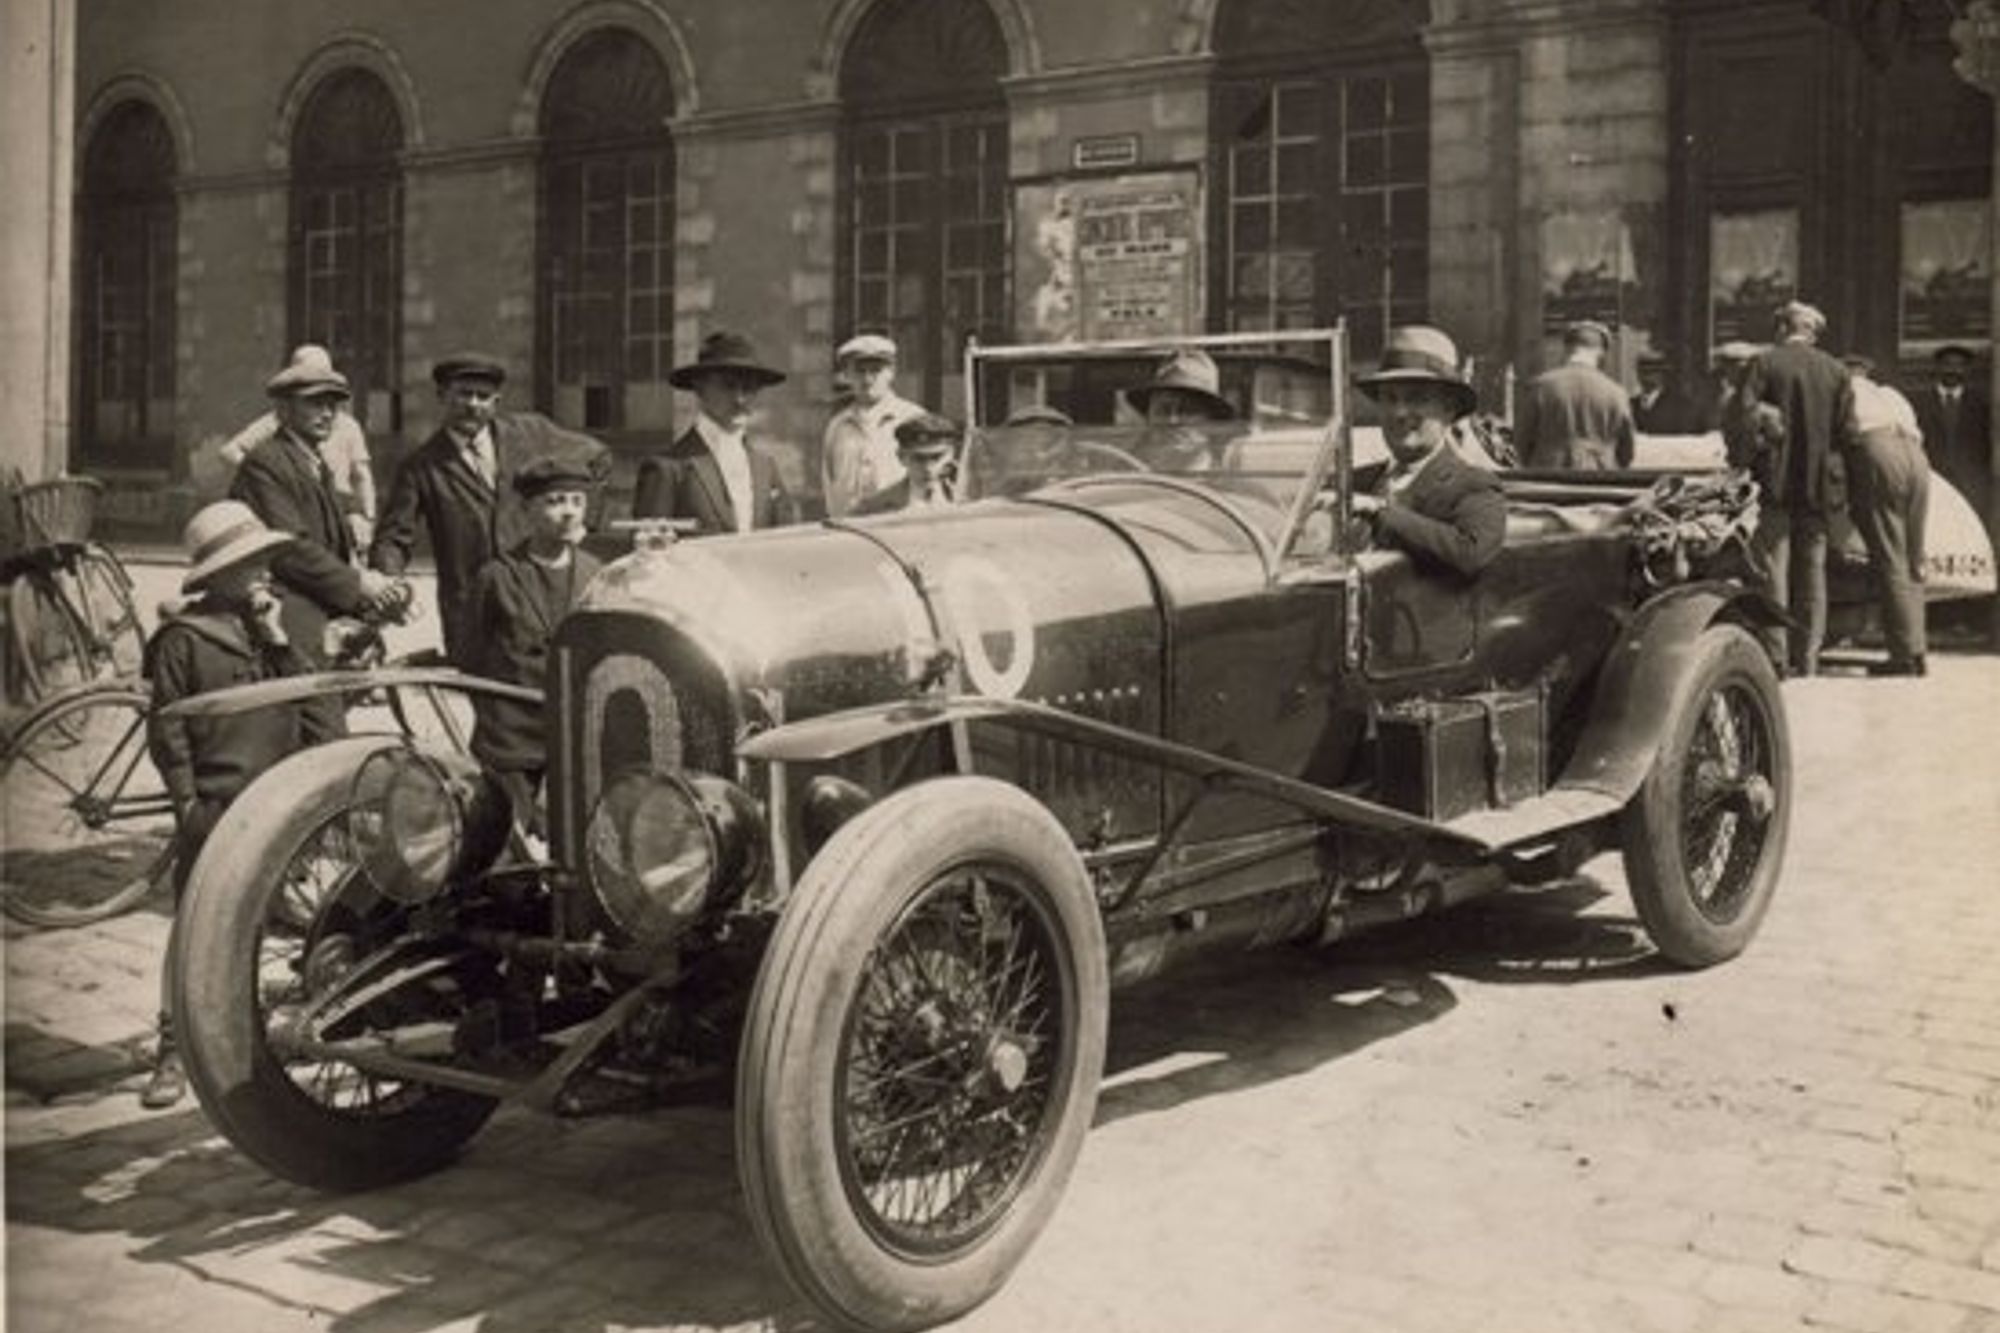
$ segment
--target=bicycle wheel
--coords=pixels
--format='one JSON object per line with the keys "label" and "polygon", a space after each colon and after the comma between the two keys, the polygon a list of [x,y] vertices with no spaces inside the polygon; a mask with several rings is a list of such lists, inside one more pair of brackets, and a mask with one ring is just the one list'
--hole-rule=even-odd
{"label": "bicycle wheel", "polygon": [[21,703],[30,704],[92,678],[90,641],[45,571],[34,568],[14,580],[10,588],[10,624],[15,662],[20,672]]}
{"label": "bicycle wheel", "polygon": [[170,878],[173,861],[171,805],[145,749],[145,726],[151,700],[144,690],[108,683],[55,700],[30,715],[0,749],[0,781],[5,817],[0,835],[0,910],[19,920],[39,926],[69,926],[102,919],[132,906]]}
{"label": "bicycle wheel", "polygon": [[144,661],[145,631],[132,598],[133,580],[113,552],[94,543],[84,550],[77,565],[78,606],[91,639],[94,663],[100,672],[108,667],[112,674],[123,677],[138,675]]}

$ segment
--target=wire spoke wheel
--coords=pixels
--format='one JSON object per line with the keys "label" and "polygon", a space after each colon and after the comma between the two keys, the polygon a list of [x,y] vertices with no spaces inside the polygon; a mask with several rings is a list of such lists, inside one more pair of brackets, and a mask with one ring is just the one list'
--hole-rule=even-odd
{"label": "wire spoke wheel", "polygon": [[843,1165],[857,1208],[886,1242],[914,1251],[953,1249],[982,1233],[1019,1187],[1045,1138],[1060,1035],[1068,1025],[1056,931],[1008,872],[994,867],[965,867],[937,881],[903,913],[866,965],[844,1051]]}
{"label": "wire spoke wheel", "polygon": [[85,551],[78,566],[79,605],[90,634],[95,675],[105,672],[121,677],[136,676],[142,669],[146,634],[131,595],[133,585],[129,574],[110,551],[93,545]]}
{"label": "wire spoke wheel", "polygon": [[0,790],[4,790],[5,838],[0,850],[0,907],[19,920],[42,926],[70,926],[101,919],[132,906],[172,877],[174,827],[164,787],[146,752],[147,694],[131,687],[105,686],[52,701],[25,719],[0,753]]}
{"label": "wire spoke wheel", "polygon": [[53,696],[93,678],[92,655],[87,637],[65,605],[49,575],[30,570],[15,578],[9,589],[9,616],[12,662],[17,673],[16,702],[27,704]]}

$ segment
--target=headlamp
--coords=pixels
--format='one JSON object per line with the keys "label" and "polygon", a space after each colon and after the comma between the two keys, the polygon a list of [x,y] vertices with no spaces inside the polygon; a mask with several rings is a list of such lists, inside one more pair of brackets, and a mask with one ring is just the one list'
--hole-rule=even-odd
{"label": "headlamp", "polygon": [[733,784],[712,776],[634,771],[614,780],[605,790],[588,823],[585,838],[590,881],[601,906],[612,923],[641,945],[659,945],[673,940],[722,895],[739,891],[757,870],[761,819],[749,797]]}
{"label": "headlamp", "polygon": [[513,815],[505,790],[470,757],[421,751],[408,746],[389,746],[366,758],[353,779],[348,825],[357,859],[378,893],[397,902],[414,905],[433,898],[453,882],[484,870],[501,853]]}

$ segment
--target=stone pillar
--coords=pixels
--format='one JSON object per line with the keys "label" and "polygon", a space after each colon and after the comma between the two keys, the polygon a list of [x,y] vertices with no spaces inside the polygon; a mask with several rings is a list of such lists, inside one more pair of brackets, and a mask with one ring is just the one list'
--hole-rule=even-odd
{"label": "stone pillar", "polygon": [[74,0],[0,6],[0,125],[0,177],[9,183],[0,196],[0,363],[0,470],[13,469],[34,480],[63,470],[69,453],[71,209],[73,170]]}
{"label": "stone pillar", "polygon": [[[1989,189],[2000,184],[2000,0],[1969,0],[1949,30],[1958,54],[1953,66],[1960,78],[1996,99],[1993,172]],[[1990,325],[2000,329],[2000,216],[1989,222],[1989,267],[1992,285]],[[1991,487],[1988,512],[1983,515],[1989,536],[2000,533],[2000,492]],[[1989,402],[2000,403],[2000,355],[1989,358]],[[2000,475],[2000,431],[1988,440],[1988,465],[1994,475]],[[1989,636],[1994,646],[2000,646],[2000,598],[1995,598]]]}

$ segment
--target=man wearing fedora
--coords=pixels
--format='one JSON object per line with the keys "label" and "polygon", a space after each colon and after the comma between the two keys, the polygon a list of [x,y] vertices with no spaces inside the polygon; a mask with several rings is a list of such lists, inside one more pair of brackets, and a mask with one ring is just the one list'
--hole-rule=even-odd
{"label": "man wearing fedora", "polygon": [[1128,402],[1144,419],[1148,427],[1141,450],[1148,465],[1162,472],[1194,472],[1212,469],[1211,434],[1205,427],[1238,419],[1236,407],[1221,393],[1219,368],[1208,354],[1194,347],[1175,350],[1158,364],[1150,380],[1124,392]]}
{"label": "man wearing fedora", "polygon": [[[289,365],[266,383],[279,430],[248,452],[233,478],[229,496],[246,504],[267,527],[295,538],[272,558],[272,574],[285,591],[284,614],[289,638],[316,668],[327,664],[324,631],[331,616],[385,615],[406,598],[406,587],[388,575],[356,567],[353,534],[323,450],[350,392],[346,378],[330,366],[308,361]],[[336,732],[344,726],[341,700],[329,696],[310,705],[325,728]]]}
{"label": "man wearing fedora", "polygon": [[1960,344],[1945,344],[1933,354],[1933,380],[1911,398],[1927,453],[1939,473],[1967,500],[1983,523],[1988,521],[1988,506],[1992,488],[1991,410],[1986,397],[1968,383],[1968,372],[1974,360],[1971,351]]}
{"label": "man wearing fedora", "polygon": [[747,338],[721,330],[704,338],[695,361],[675,368],[668,377],[672,386],[692,393],[700,406],[694,424],[660,455],[645,460],[638,470],[633,517],[694,519],[700,534],[746,532],[792,521],[791,504],[772,458],[745,437],[755,398],[760,390],[784,381],[785,373],[761,364]]}
{"label": "man wearing fedora", "polygon": [[[378,498],[365,432],[350,412],[339,412],[321,452],[328,464],[334,488],[346,507],[346,517],[357,550],[365,550],[372,536]],[[266,411],[218,448],[221,459],[231,468],[238,467],[253,448],[275,435],[281,428],[276,411]],[[330,375],[334,370],[328,349],[315,344],[302,344],[293,350],[287,369],[305,375]]]}
{"label": "man wearing fedora", "polygon": [[[175,896],[180,897],[196,856],[228,804],[260,773],[303,747],[331,738],[318,711],[299,705],[279,705],[209,718],[167,718],[161,711],[178,700],[232,686],[310,671],[313,666],[288,635],[269,571],[271,560],[295,541],[287,533],[270,530],[243,502],[223,499],[193,514],[183,533],[190,563],[181,588],[193,599],[167,614],[147,645],[146,664],[153,704],[148,720],[148,751],[174,809],[176,828]],[[165,1002],[160,1010],[158,1054],[153,1075],[140,1097],[148,1108],[172,1106],[185,1093]]]}
{"label": "man wearing fedora", "polygon": [[902,480],[904,469],[899,458],[897,428],[925,410],[894,392],[897,349],[891,338],[869,332],[848,339],[836,352],[836,368],[850,390],[850,401],[830,419],[822,440],[822,478],[827,514],[835,518],[851,512],[859,501]]}
{"label": "man wearing fedora", "polygon": [[898,425],[895,432],[904,477],[860,500],[851,511],[855,516],[948,507],[955,502],[953,474],[964,432],[956,420],[936,414],[922,412]]}
{"label": "man wearing fedora", "polygon": [[1610,330],[1597,321],[1585,320],[1570,324],[1564,334],[1565,361],[1531,380],[1517,408],[1515,444],[1529,468],[1598,470],[1630,466],[1634,450],[1634,426],[1630,403],[1621,386],[1600,368],[1610,345]]}
{"label": "man wearing fedora", "polygon": [[1392,329],[1377,371],[1357,379],[1357,384],[1377,402],[1392,463],[1375,487],[1352,496],[1353,512],[1369,524],[1375,541],[1405,549],[1418,564],[1471,576],[1483,570],[1501,551],[1506,525],[1505,499],[1498,479],[1488,470],[1465,463],[1449,445],[1452,424],[1477,408],[1477,395],[1460,371],[1456,347],[1442,330],[1420,325]]}
{"label": "man wearing fedora", "polygon": [[1740,395],[1753,417],[1761,413],[1774,427],[1758,435],[1748,464],[1763,493],[1751,555],[1766,591],[1791,616],[1791,631],[1765,630],[1765,641],[1775,663],[1799,676],[1815,675],[1828,616],[1825,573],[1829,518],[1846,506],[1844,454],[1855,438],[1854,395],[1847,368],[1816,345],[1827,324],[1824,315],[1812,305],[1791,300],[1773,312],[1777,343],[1749,366]]}
{"label": "man wearing fedora", "polygon": [[463,669],[476,670],[479,657],[473,591],[478,572],[491,560],[525,541],[531,525],[512,478],[532,461],[553,456],[577,462],[601,485],[611,470],[610,450],[592,437],[564,429],[539,414],[501,412],[500,401],[507,374],[499,360],[480,352],[465,352],[441,358],[431,369],[442,421],[437,429],[398,466],[369,555],[372,567],[397,575],[407,568],[421,523],[437,566],[439,610],[446,658]]}

